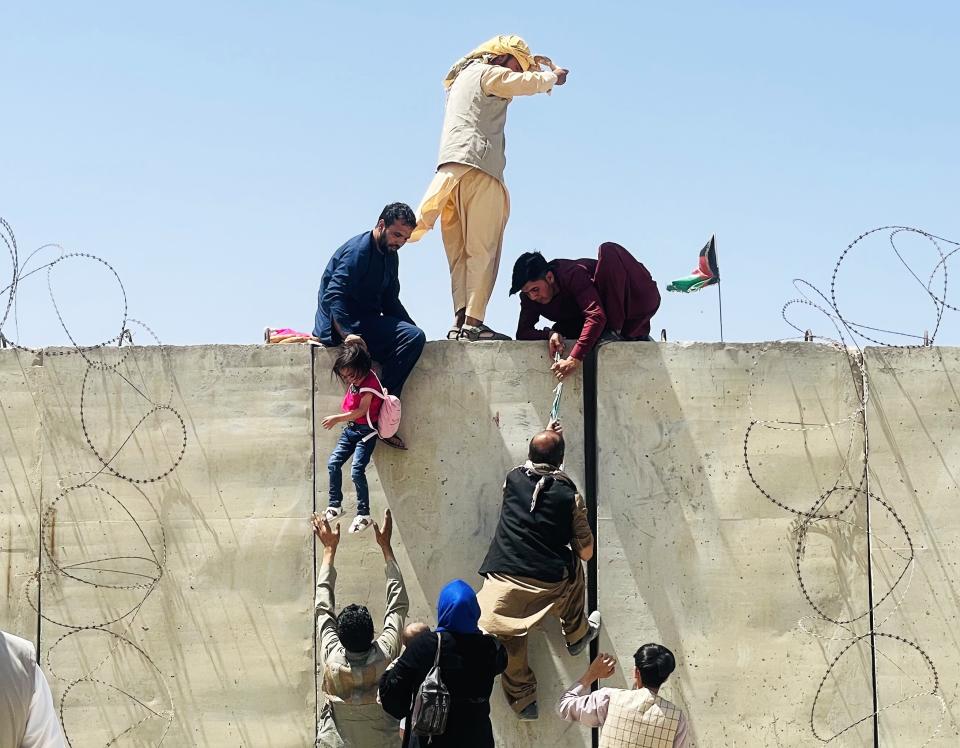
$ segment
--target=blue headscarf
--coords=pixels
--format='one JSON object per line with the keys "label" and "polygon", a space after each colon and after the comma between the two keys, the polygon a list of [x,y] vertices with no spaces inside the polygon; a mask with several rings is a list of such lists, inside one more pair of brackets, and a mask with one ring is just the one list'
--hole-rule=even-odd
{"label": "blue headscarf", "polygon": [[480,609],[476,595],[473,590],[465,581],[458,579],[450,582],[441,590],[437,604],[438,624],[436,631],[468,634],[473,633],[480,633],[477,623],[480,616]]}

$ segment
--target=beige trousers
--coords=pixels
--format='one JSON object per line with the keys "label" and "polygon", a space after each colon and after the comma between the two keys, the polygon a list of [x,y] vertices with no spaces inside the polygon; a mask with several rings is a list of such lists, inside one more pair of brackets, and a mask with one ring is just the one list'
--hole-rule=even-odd
{"label": "beige trousers", "polygon": [[504,231],[509,215],[509,196],[502,182],[478,169],[458,164],[445,164],[439,168],[418,210],[419,222],[410,241],[418,240],[440,217],[442,237],[449,265],[454,312],[465,309],[467,316],[483,321],[498,273]]}
{"label": "beige trousers", "polygon": [[501,686],[512,709],[518,713],[537,699],[537,682],[527,658],[528,632],[546,616],[551,615],[559,619],[566,643],[572,645],[588,633],[589,626],[585,611],[585,577],[582,565],[578,560],[575,576],[556,583],[544,582],[528,578],[493,574],[488,575],[478,596],[482,613],[479,624],[483,630],[496,636],[505,647],[508,657],[507,668],[501,676]]}

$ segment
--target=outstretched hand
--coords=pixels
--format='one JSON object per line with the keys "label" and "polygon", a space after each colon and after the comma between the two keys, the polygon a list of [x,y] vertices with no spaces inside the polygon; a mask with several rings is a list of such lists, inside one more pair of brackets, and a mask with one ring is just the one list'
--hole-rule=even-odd
{"label": "outstretched hand", "polygon": [[561,435],[563,434],[563,428],[561,423],[559,419],[554,419],[547,425],[547,430],[553,431]]}
{"label": "outstretched hand", "polygon": [[312,514],[312,522],[315,534],[326,550],[335,551],[340,539],[340,527],[339,523],[333,528],[321,514]]}
{"label": "outstretched hand", "polygon": [[616,671],[616,658],[610,654],[604,653],[599,653],[597,657],[593,660],[584,675],[582,680],[587,683],[591,683],[597,680],[608,678]]}
{"label": "outstretched hand", "polygon": [[375,538],[377,543],[381,548],[386,559],[393,558],[393,553],[391,543],[393,524],[392,515],[390,509],[386,509],[385,512],[382,528],[376,523],[373,524]]}
{"label": "outstretched hand", "polygon": [[341,414],[334,414],[326,416],[322,419],[321,424],[323,428],[328,430],[332,428],[337,424],[341,422]]}
{"label": "outstretched hand", "polygon": [[554,373],[558,380],[563,381],[563,379],[576,371],[579,367],[581,362],[571,356],[554,363],[551,367],[551,371]]}

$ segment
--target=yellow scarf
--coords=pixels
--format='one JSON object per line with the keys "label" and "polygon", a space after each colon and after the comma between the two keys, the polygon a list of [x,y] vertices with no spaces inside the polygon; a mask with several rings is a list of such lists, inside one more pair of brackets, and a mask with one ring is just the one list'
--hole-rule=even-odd
{"label": "yellow scarf", "polygon": [[459,59],[449,70],[443,82],[444,88],[449,88],[459,73],[470,64],[476,61],[488,63],[493,59],[502,55],[511,55],[517,60],[524,72],[531,70],[539,71],[541,65],[553,65],[548,58],[537,55],[533,55],[529,47],[521,37],[514,35],[499,35],[485,42],[465,56]]}

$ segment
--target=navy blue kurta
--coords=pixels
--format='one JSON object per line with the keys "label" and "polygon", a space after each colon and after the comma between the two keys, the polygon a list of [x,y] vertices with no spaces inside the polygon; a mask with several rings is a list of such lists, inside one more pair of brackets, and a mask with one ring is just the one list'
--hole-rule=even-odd
{"label": "navy blue kurta", "polygon": [[336,326],[342,334],[359,334],[363,319],[367,317],[391,316],[412,325],[413,321],[400,301],[399,266],[397,252],[381,251],[376,245],[370,230],[352,238],[338,248],[328,263],[323,275],[318,295],[318,306],[313,334],[325,345],[338,345],[342,340]]}

